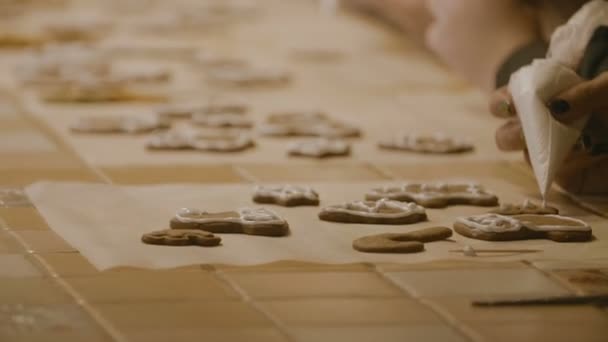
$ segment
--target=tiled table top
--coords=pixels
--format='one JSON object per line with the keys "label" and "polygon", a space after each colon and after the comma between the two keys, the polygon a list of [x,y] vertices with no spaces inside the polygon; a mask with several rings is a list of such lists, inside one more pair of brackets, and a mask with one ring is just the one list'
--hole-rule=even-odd
{"label": "tiled table top", "polygon": [[[492,296],[518,296],[604,293],[608,291],[608,257],[577,263],[558,261],[487,263],[444,261],[420,264],[363,264],[329,265],[284,261],[266,265],[239,267],[228,265],[196,265],[166,270],[150,270],[125,267],[99,272],[85,258],[50,229],[36,210],[25,203],[0,208],[0,341],[7,341],[202,341],[417,341],[606,341],[608,334],[608,312],[592,306],[519,307],[515,308],[475,308],[470,305],[470,300]],[[17,107],[4,106],[0,107],[0,144],[7,139],[11,142],[0,146],[0,189],[17,189],[40,180],[65,180],[135,184],[190,182],[209,183],[243,183],[255,181],[372,181],[399,178],[417,179],[421,173],[410,165],[386,160],[376,164],[360,160],[348,160],[319,164],[271,164],[261,161],[187,164],[181,165],[179,174],[168,165],[88,165],[57,132]],[[518,184],[534,187],[534,180],[517,163],[468,160],[461,165],[453,161],[451,172],[455,176],[482,177],[490,172],[517,180]],[[444,175],[446,165],[436,164],[425,169],[424,179]],[[396,43],[387,40],[375,42],[387,48]],[[369,73],[350,76],[353,82],[359,77],[373,77]],[[401,53],[402,47],[396,44],[391,53]],[[353,85],[353,92],[364,91]],[[445,88],[459,88],[446,83]],[[433,84],[424,89],[435,89]]]}

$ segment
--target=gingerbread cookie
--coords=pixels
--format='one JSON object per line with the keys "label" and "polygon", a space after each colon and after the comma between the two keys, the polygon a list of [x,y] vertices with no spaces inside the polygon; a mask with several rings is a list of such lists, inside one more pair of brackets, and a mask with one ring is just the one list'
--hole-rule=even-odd
{"label": "gingerbread cookie", "polygon": [[72,131],[82,133],[125,133],[130,134],[150,132],[156,130],[169,128],[169,123],[157,116],[140,117],[128,116],[86,116],[78,119],[70,128]]}
{"label": "gingerbread cookie", "polygon": [[379,147],[384,149],[399,150],[423,153],[444,154],[468,152],[473,150],[473,145],[465,139],[460,139],[453,137],[449,137],[441,134],[429,135],[401,134],[394,137],[379,142]]}
{"label": "gingerbread cookie", "polygon": [[158,94],[145,94],[134,91],[119,82],[110,84],[103,82],[96,82],[92,84],[84,84],[77,81],[58,85],[50,89],[46,89],[42,94],[43,101],[52,102],[56,102],[60,103],[67,102],[87,103],[96,102],[163,102],[167,100],[166,96]]}
{"label": "gingerbread cookie", "polygon": [[527,199],[521,204],[501,204],[499,208],[490,211],[490,213],[494,213],[502,215],[514,215],[527,214],[550,215],[554,215],[559,213],[558,209],[551,207],[545,206],[547,207],[540,206]]}
{"label": "gingerbread cookie", "polygon": [[568,217],[556,215],[540,215],[530,214],[507,216],[490,213],[475,216],[459,218],[454,224],[454,230],[462,235],[476,239],[494,241],[505,241],[531,239],[547,239],[559,242],[572,242],[589,241],[592,237],[592,229],[583,221]]}
{"label": "gingerbread cookie", "polygon": [[342,138],[349,137],[356,137],[360,136],[360,130],[349,124],[331,119],[321,112],[289,112],[270,115],[260,129],[261,134],[268,136],[313,136]]}
{"label": "gingerbread cookie", "polygon": [[235,115],[245,114],[248,109],[247,105],[237,102],[220,102],[213,100],[206,104],[177,104],[163,107],[158,110],[159,115],[168,119],[191,119],[195,116],[200,115],[226,114]]}
{"label": "gingerbread cookie", "polygon": [[208,71],[209,80],[215,83],[241,87],[268,86],[275,86],[288,84],[291,78],[290,75],[286,71],[279,69],[243,66],[239,67],[227,67],[215,68]]}
{"label": "gingerbread cookie", "polygon": [[348,202],[343,204],[330,206],[323,209],[318,215],[321,220],[337,222],[352,223],[379,224],[408,224],[420,222],[426,220],[427,216],[424,208],[414,203],[407,203],[385,199],[381,199],[377,201],[358,201]]}
{"label": "gingerbread cookie", "polygon": [[253,201],[257,203],[276,204],[287,207],[298,206],[315,206],[319,204],[319,196],[316,191],[309,187],[305,187],[289,185],[282,186],[256,186],[253,197]]}
{"label": "gingerbread cookie", "polygon": [[445,227],[433,227],[406,233],[389,233],[366,236],[353,241],[353,248],[358,251],[370,253],[416,253],[424,250],[424,243],[444,240],[452,236],[452,230]]}
{"label": "gingerbread cookie", "polygon": [[175,129],[160,133],[150,138],[145,146],[152,150],[193,150],[211,152],[239,152],[250,148],[255,145],[253,141],[247,134],[239,133],[221,133],[214,135],[206,134],[202,134],[193,130],[185,129]]}
{"label": "gingerbread cookie", "polygon": [[288,154],[291,156],[298,156],[318,158],[323,158],[335,156],[346,156],[350,154],[350,144],[342,140],[336,139],[319,138],[317,139],[309,140],[290,143],[287,148]]}
{"label": "gingerbread cookie", "polygon": [[212,233],[228,233],[269,236],[286,236],[289,232],[289,226],[286,220],[280,217],[275,213],[267,209],[263,208],[254,209],[250,208],[244,208],[234,211],[213,213],[187,208],[181,208],[170,222],[172,229],[194,229],[203,230]]}
{"label": "gingerbread cookie", "polygon": [[400,186],[389,186],[373,189],[364,196],[368,200],[377,200],[383,198],[400,201],[412,201],[428,208],[442,208],[449,205],[462,204],[481,206],[494,206],[498,204],[498,198],[493,194],[485,190],[481,185],[473,183],[407,183]]}
{"label": "gingerbread cookie", "polygon": [[253,122],[241,113],[220,112],[216,113],[200,111],[193,113],[192,118],[192,122],[197,125],[218,128],[249,128],[253,126]]}
{"label": "gingerbread cookie", "polygon": [[202,230],[180,229],[166,229],[143,234],[141,240],[147,244],[173,246],[183,246],[194,245],[207,247],[212,246],[217,246],[221,243],[221,238],[216,236],[211,233]]}

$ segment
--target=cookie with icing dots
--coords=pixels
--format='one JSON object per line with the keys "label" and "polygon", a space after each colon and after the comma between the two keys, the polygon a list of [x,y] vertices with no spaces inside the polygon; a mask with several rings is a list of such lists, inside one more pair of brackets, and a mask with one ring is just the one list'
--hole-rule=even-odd
{"label": "cookie with icing dots", "polygon": [[588,241],[592,239],[592,230],[590,226],[582,220],[558,215],[546,215],[528,214],[509,216],[489,213],[480,215],[458,218],[454,224],[454,230],[460,234],[475,239],[493,241],[505,241],[535,239],[547,239],[559,242],[577,242]]}
{"label": "cookie with icing dots", "polygon": [[364,195],[367,200],[377,200],[383,198],[387,198],[392,200],[414,202],[428,208],[442,208],[451,205],[462,204],[480,206],[494,206],[498,205],[498,200],[497,196],[484,189],[481,185],[474,183],[446,182],[440,183],[408,183],[398,186],[386,186],[373,189]]}
{"label": "cookie with icing dots", "polygon": [[361,252],[372,253],[415,253],[424,251],[424,243],[444,240],[452,236],[452,230],[446,227],[433,227],[405,233],[388,233],[372,235],[359,238],[353,241],[353,248]]}
{"label": "cookie with icing dots", "polygon": [[287,185],[281,186],[256,186],[253,196],[253,201],[257,203],[270,204],[275,204],[288,207],[299,206],[315,206],[319,204],[319,194],[310,187]]}
{"label": "cookie with icing dots", "polygon": [[300,157],[321,158],[348,156],[350,153],[350,144],[340,139],[335,139],[319,138],[315,139],[293,142],[287,146],[288,155]]}
{"label": "cookie with icing dots", "polygon": [[216,236],[211,233],[201,230],[179,229],[163,229],[165,230],[154,231],[149,233],[143,234],[141,239],[145,244],[172,246],[191,246],[193,245],[206,247],[217,246],[221,243],[221,238]]}
{"label": "cookie with icing dots", "polygon": [[502,215],[514,215],[527,214],[550,215],[554,215],[559,214],[558,209],[553,207],[547,206],[542,206],[538,205],[527,199],[520,204],[510,204],[512,203],[501,204],[499,208],[490,211],[490,213],[494,213]]}
{"label": "cookie with icing dots", "polygon": [[373,224],[408,224],[420,222],[427,219],[426,211],[423,207],[414,203],[409,203],[383,199],[376,201],[354,201],[336,205],[329,206],[322,209],[318,215],[321,220],[335,222]]}
{"label": "cookie with icing dots", "polygon": [[224,233],[270,236],[284,236],[289,234],[289,226],[287,221],[274,212],[264,208],[242,208],[236,211],[219,212],[213,213],[190,208],[181,208],[170,221],[170,227],[173,229],[195,229],[217,234]]}
{"label": "cookie with icing dots", "polygon": [[422,135],[402,133],[388,139],[380,141],[377,145],[382,149],[406,151],[412,152],[432,154],[447,154],[462,153],[472,151],[474,147],[468,140],[454,137],[450,137],[439,133],[431,135]]}

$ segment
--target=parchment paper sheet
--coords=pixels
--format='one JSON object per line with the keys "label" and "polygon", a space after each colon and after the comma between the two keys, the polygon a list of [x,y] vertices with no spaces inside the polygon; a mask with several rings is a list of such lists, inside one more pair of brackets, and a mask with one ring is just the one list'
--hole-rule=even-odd
{"label": "parchment paper sheet", "polygon": [[[282,260],[329,263],[374,262],[419,262],[440,259],[457,259],[468,258],[449,250],[459,249],[468,244],[477,249],[518,249],[536,251],[532,253],[483,254],[475,259],[489,261],[526,259],[583,260],[605,257],[608,246],[608,221],[563,203],[555,203],[565,215],[572,215],[590,223],[597,238],[594,242],[568,244],[542,240],[494,243],[469,239],[455,234],[451,240],[426,244],[426,251],[418,254],[390,255],[360,253],[351,248],[352,240],[365,235],[387,232],[404,232],[439,225],[450,226],[457,216],[486,212],[487,208],[460,206],[427,211],[430,221],[413,225],[395,226],[348,224],[324,222],[317,219],[318,207],[287,208],[276,206],[270,207],[289,221],[291,236],[275,238],[222,234],[223,245],[215,248],[150,246],[140,242],[141,235],[152,230],[168,228],[170,218],[178,208],[189,206],[211,211],[229,210],[252,205],[251,199],[252,185],[166,185],[134,187],[97,184],[54,182],[40,182],[27,187],[27,194],[53,230],[81,252],[93,264],[100,269],[122,266],[134,266],[154,268],[164,268],[193,264],[216,263],[243,265],[267,263]],[[323,206],[361,198],[366,191],[380,183],[335,184],[312,184],[320,194]],[[490,180],[483,184],[498,194],[503,202],[523,201],[528,190],[504,180]]]}

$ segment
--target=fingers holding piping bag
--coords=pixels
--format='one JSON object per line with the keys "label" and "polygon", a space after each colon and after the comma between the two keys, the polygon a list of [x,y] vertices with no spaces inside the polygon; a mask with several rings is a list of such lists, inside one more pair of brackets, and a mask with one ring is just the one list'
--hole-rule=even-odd
{"label": "fingers holding piping bag", "polygon": [[604,122],[608,122],[608,72],[604,72],[591,80],[583,82],[555,96],[556,97],[547,104],[554,118],[559,121],[566,124],[573,122],[591,113],[595,115],[605,117]]}
{"label": "fingers holding piping bag", "polygon": [[517,114],[513,104],[513,100],[511,95],[506,86],[500,88],[493,92],[490,99],[489,106],[490,111],[494,116],[502,118],[509,118],[515,116]]}

